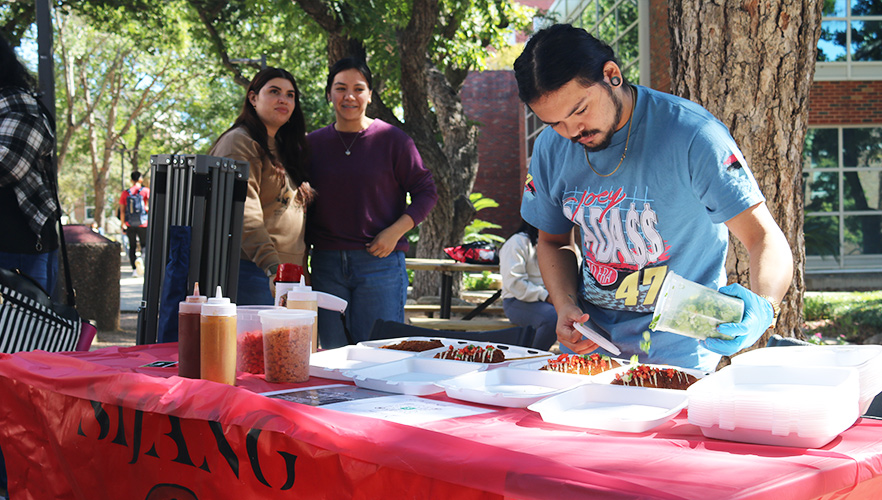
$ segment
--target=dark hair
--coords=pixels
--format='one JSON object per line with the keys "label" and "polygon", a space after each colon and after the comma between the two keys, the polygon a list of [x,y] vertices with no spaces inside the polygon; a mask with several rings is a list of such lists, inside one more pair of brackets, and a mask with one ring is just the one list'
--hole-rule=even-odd
{"label": "dark hair", "polygon": [[133,171],[130,177],[133,182],[137,182],[141,180],[142,176],[142,174],[138,171]]}
{"label": "dark hair", "polygon": [[34,78],[19,60],[16,55],[13,48],[4,37],[0,37],[0,68],[4,68],[0,72],[0,88],[13,87],[17,87],[29,91],[33,91],[37,86]]}
{"label": "dark hair", "polygon": [[538,229],[522,219],[521,226],[511,235],[513,236],[520,233],[525,233],[530,240],[532,245],[536,246],[538,239]]}
{"label": "dark hair", "polygon": [[329,96],[334,79],[338,73],[351,69],[355,69],[361,73],[365,79],[369,90],[373,90],[372,81],[372,76],[371,71],[365,61],[359,58],[353,57],[347,57],[339,60],[330,67],[325,90],[325,96],[329,101]]}
{"label": "dark hair", "polygon": [[518,87],[519,98],[528,105],[547,93],[555,91],[574,79],[587,87],[603,81],[603,67],[609,60],[619,65],[611,47],[593,36],[583,29],[567,24],[556,24],[534,34],[527,43],[522,53],[513,64]]}
{"label": "dark hair", "polygon": [[[247,90],[242,109],[231,128],[226,131],[221,136],[238,127],[244,128],[260,147],[263,155],[275,166],[283,183],[283,171],[287,172],[296,187],[308,180],[307,166],[309,159],[309,149],[306,139],[306,125],[300,101],[301,94],[292,74],[282,68],[267,67],[256,74],[251,81]],[[273,78],[284,78],[292,83],[295,94],[294,109],[290,118],[276,133],[275,142],[279,158],[275,157],[269,149],[266,127],[251,104],[248,96],[250,92],[258,93]]]}

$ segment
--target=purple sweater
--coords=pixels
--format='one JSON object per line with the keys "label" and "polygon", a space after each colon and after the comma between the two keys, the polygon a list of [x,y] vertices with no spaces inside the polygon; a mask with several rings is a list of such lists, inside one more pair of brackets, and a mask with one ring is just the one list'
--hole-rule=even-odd
{"label": "purple sweater", "polygon": [[[437,193],[431,174],[424,166],[412,139],[401,130],[376,118],[369,127],[359,133],[337,133],[332,124],[309,134],[307,138],[311,148],[310,184],[319,193],[308,211],[306,241],[318,250],[362,250],[380,232],[391,225],[405,213],[417,224],[424,220],[437,201]],[[409,245],[403,236],[396,246],[396,250],[406,251]],[[411,195],[411,204],[407,206],[406,193]],[[346,146],[350,148],[351,156],[345,156]]]}

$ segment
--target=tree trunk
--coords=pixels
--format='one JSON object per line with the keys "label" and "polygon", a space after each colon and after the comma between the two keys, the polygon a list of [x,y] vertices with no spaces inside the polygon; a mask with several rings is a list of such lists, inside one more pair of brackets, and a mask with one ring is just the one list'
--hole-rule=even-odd
{"label": "tree trunk", "polygon": [[[794,277],[784,300],[776,328],[770,329],[755,346],[763,346],[772,333],[801,337],[805,253],[803,235],[802,153],[808,121],[808,100],[813,78],[823,2],[811,0],[785,0],[777,2],[761,2],[757,0],[668,0],[672,50],[671,56],[673,93],[701,104],[728,126],[757,180],[772,214],[790,243],[794,261]],[[732,238],[727,264],[728,279],[747,285],[749,257],[743,246]]]}

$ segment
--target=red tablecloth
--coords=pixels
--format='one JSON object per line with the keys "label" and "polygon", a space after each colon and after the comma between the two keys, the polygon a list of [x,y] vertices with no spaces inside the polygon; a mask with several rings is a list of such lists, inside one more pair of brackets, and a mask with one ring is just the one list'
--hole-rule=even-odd
{"label": "red tablecloth", "polygon": [[[698,428],[688,423],[685,411],[659,428],[637,435],[550,425],[528,409],[511,409],[411,426],[268,398],[255,393],[291,387],[322,385],[339,382],[314,378],[305,384],[269,384],[260,376],[240,374],[237,387],[176,377],[176,368],[139,368],[152,361],[177,359],[176,343],[128,348],[108,348],[88,353],[49,354],[41,351],[0,356],[0,443],[6,456],[13,499],[314,498],[558,498],[775,499],[882,497],[882,421],[863,419],[820,450],[742,444],[704,438]],[[452,401],[441,394],[432,398]]]}

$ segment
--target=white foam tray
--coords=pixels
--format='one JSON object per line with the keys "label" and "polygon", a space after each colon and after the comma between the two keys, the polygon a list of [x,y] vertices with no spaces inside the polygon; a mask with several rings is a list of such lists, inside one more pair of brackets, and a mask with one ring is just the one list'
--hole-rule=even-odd
{"label": "white foam tray", "polygon": [[436,383],[452,398],[489,405],[523,408],[535,402],[587,382],[586,378],[582,376],[543,371],[536,372],[503,367],[477,372],[472,372]]}
{"label": "white foam tray", "polygon": [[[530,359],[532,360],[514,361],[508,366],[513,369],[527,370],[530,371],[539,371],[546,372],[540,369],[547,364],[547,363],[549,359]],[[629,362],[630,361],[618,358],[611,358],[621,364],[623,367],[628,366]],[[569,374],[568,375],[584,378],[592,379],[600,374],[591,376],[587,375]],[[621,367],[617,368],[613,368],[610,370],[620,370]],[[602,383],[609,383],[609,381],[605,381]],[[560,372],[551,372],[554,373],[562,373]]]}
{"label": "white foam tray", "polygon": [[859,416],[857,371],[852,368],[828,367],[793,367],[737,365],[733,364],[696,382],[686,391],[689,404],[688,421],[699,427],[705,436],[720,439],[760,444],[806,448],[816,448],[824,446],[853,424]]}
{"label": "white foam tray", "polygon": [[508,365],[510,359],[516,358],[516,361],[523,358],[537,359],[555,356],[550,352],[537,349],[494,342],[485,342],[473,341],[440,337],[426,337],[419,336],[415,337],[405,337],[390,339],[360,342],[358,345],[375,348],[382,348],[383,346],[395,344],[405,341],[418,341],[439,340],[444,347],[417,353],[419,357],[433,358],[435,354],[445,351],[450,346],[457,348],[473,345],[485,347],[491,345],[503,351],[507,361],[493,365],[498,366]]}
{"label": "white foam tray", "polygon": [[860,392],[860,413],[864,415],[877,394],[882,393],[882,345],[825,345],[821,346],[795,346],[762,348],[746,352],[732,358],[732,365],[773,366],[789,366],[850,367],[858,369]]}
{"label": "white foam tray", "polygon": [[437,393],[444,390],[435,383],[446,380],[462,374],[485,369],[487,364],[424,358],[414,356],[403,359],[360,369],[344,372],[344,375],[350,377],[356,385],[360,387],[399,394],[414,395],[425,395]]}
{"label": "white foam tray", "polygon": [[310,367],[309,372],[310,376],[339,380],[351,380],[344,373],[348,371],[364,368],[375,365],[399,360],[414,356],[417,353],[385,349],[378,349],[355,345],[347,345],[340,348],[317,352],[310,355]]}
{"label": "white foam tray", "polygon": [[555,424],[612,431],[634,433],[645,432],[658,426],[671,419],[687,406],[686,391],[678,391],[595,384],[584,384],[529,405],[528,409],[538,412],[544,421]]}
{"label": "white foam tray", "polygon": [[[445,351],[451,346],[457,349],[471,345],[473,345],[485,348],[491,346],[501,350],[505,356],[505,362],[490,364],[495,367],[507,366],[513,363],[527,360],[523,358],[536,359],[545,359],[555,356],[550,352],[537,349],[492,342],[480,342],[455,339],[440,339],[444,343],[445,347],[422,352],[417,355],[420,357],[433,358],[437,354]],[[462,361],[452,360],[458,362]]]}

